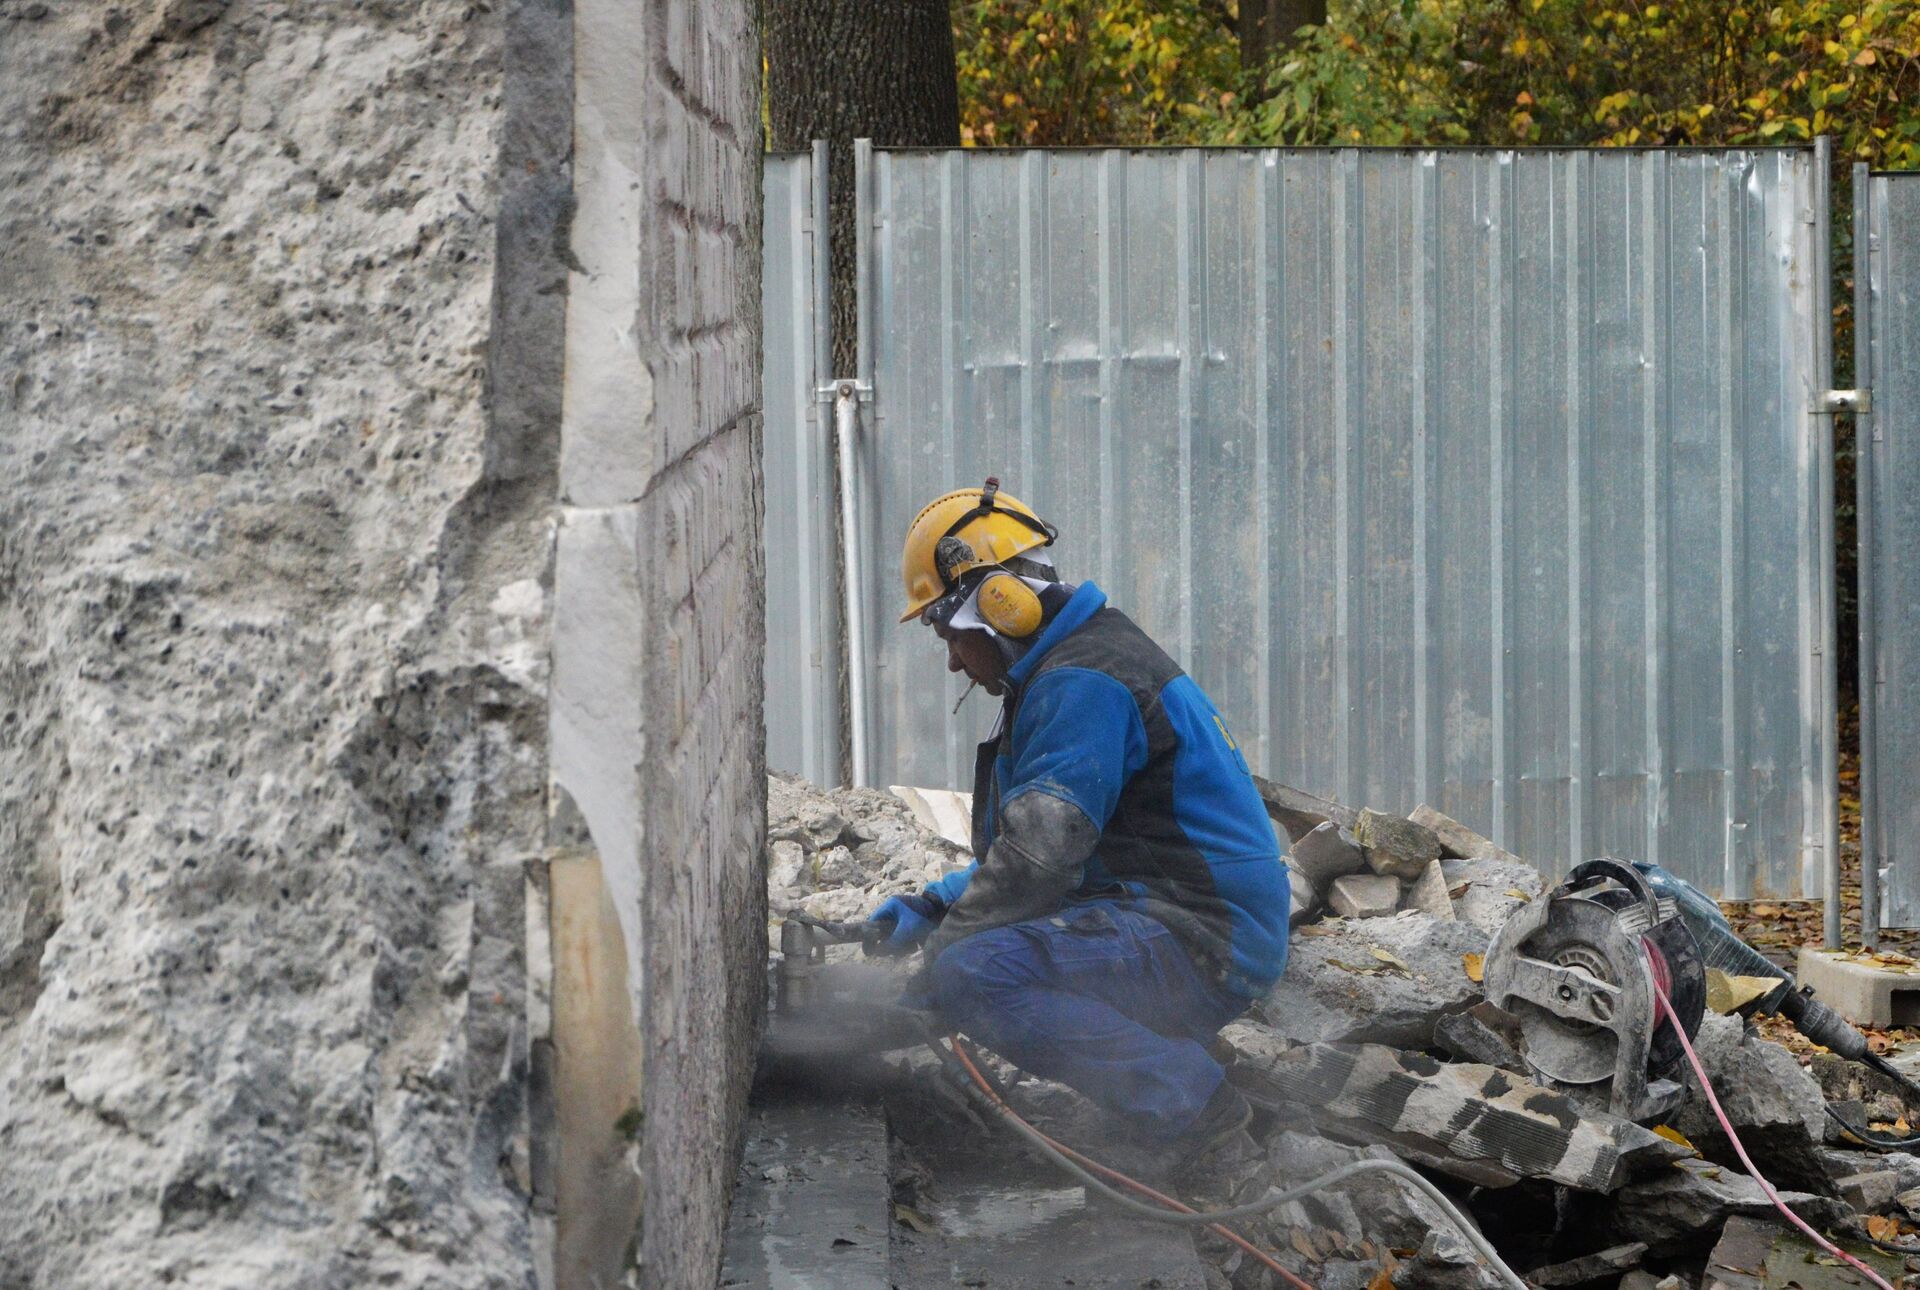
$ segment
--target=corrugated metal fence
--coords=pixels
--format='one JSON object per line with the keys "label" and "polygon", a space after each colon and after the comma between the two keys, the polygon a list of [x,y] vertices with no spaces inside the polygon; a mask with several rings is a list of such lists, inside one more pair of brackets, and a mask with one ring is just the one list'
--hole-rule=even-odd
{"label": "corrugated metal fence", "polygon": [[1920,358],[1920,174],[1855,174],[1856,354],[1858,381],[1870,390],[1871,411],[1857,420],[1861,553],[1863,804],[1863,850],[1887,876],[1884,913],[1889,926],[1920,926],[1920,575]]}
{"label": "corrugated metal fence", "polygon": [[[994,705],[983,698],[949,718],[960,691],[925,631],[893,627],[895,549],[918,505],[991,473],[1060,527],[1064,576],[1096,579],[1194,674],[1233,722],[1257,770],[1316,793],[1402,811],[1426,800],[1546,866],[1604,853],[1653,858],[1724,894],[1817,892],[1831,814],[1830,492],[1815,401],[1825,382],[1818,290],[1827,267],[1814,222],[1825,196],[1812,151],[879,151],[861,171],[867,277],[862,307],[874,398],[861,430],[862,500],[874,571],[860,589],[871,621],[874,779],[963,787]],[[769,630],[780,641],[794,625],[776,591]]]}

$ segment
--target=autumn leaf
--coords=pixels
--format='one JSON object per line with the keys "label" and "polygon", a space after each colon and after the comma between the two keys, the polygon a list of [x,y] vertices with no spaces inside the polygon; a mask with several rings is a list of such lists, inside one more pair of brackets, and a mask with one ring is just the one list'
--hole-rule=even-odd
{"label": "autumn leaf", "polygon": [[1870,1236],[1879,1241],[1896,1241],[1901,1234],[1901,1225],[1896,1219],[1885,1216],[1873,1215],[1865,1218],[1865,1226]]}
{"label": "autumn leaf", "polygon": [[1405,961],[1392,952],[1383,948],[1376,947],[1371,949],[1371,953],[1374,958],[1410,974],[1412,969]]}
{"label": "autumn leaf", "polygon": [[1462,964],[1465,974],[1469,980],[1477,984],[1482,983],[1484,978],[1484,954],[1469,952],[1462,955]]}
{"label": "autumn leaf", "polygon": [[1677,1130],[1668,1125],[1660,1125],[1653,1128],[1655,1134],[1690,1150],[1696,1150],[1690,1140]]}

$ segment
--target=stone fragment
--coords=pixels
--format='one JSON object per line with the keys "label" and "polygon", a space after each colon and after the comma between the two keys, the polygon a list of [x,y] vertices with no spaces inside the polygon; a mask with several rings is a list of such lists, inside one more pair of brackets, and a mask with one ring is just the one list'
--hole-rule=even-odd
{"label": "stone fragment", "polygon": [[[1363,1173],[1276,1210],[1270,1225],[1279,1228],[1320,1228],[1349,1234],[1388,1248],[1417,1248],[1430,1230],[1449,1225],[1449,1220],[1430,1200],[1384,1173]],[[1268,1159],[1275,1179],[1301,1181],[1317,1177],[1360,1159],[1396,1159],[1394,1153],[1383,1146],[1361,1147],[1335,1141],[1311,1132],[1287,1130],[1267,1138]]]}
{"label": "stone fragment", "polygon": [[[1824,1137],[1824,1105],[1818,1085],[1787,1050],[1748,1027],[1741,1018],[1708,1013],[1692,1042],[1727,1114],[1753,1158],[1762,1163],[1776,1185],[1824,1191],[1830,1179],[1819,1150]],[[1673,1127],[1688,1138],[1705,1157],[1737,1171],[1741,1163],[1701,1091],[1690,1066],[1674,1074],[1688,1086],[1689,1097],[1672,1118]]]}
{"label": "stone fragment", "polygon": [[1644,1242],[1629,1242],[1548,1266],[1537,1268],[1525,1274],[1525,1280],[1534,1286],[1551,1288],[1580,1286],[1604,1280],[1610,1281],[1637,1268],[1648,1251]]}
{"label": "stone fragment", "polygon": [[[1368,1041],[1422,1049],[1432,1043],[1434,1022],[1445,1014],[1462,1011],[1481,1001],[1480,987],[1466,976],[1462,956],[1486,951],[1487,937],[1467,923],[1445,923],[1410,913],[1393,917],[1310,924],[1299,929],[1290,945],[1286,974],[1255,1007],[1256,1015],[1292,1042]],[[1392,955],[1392,960],[1377,957],[1375,950]]]}
{"label": "stone fragment", "polygon": [[1622,1276],[1615,1290],[1690,1290],[1689,1285],[1676,1275],[1671,1274],[1658,1278],[1652,1273],[1637,1269]]}
{"label": "stone fragment", "polygon": [[1352,829],[1358,815],[1354,809],[1254,775],[1253,782],[1271,818],[1285,829],[1289,837],[1296,842],[1308,832],[1330,819],[1343,828]]}
{"label": "stone fragment", "polygon": [[1505,1284],[1468,1243],[1448,1225],[1430,1230],[1412,1257],[1392,1273],[1392,1284],[1399,1290],[1499,1290]]}
{"label": "stone fragment", "polygon": [[768,877],[769,891],[783,891],[800,886],[805,877],[805,852],[798,843],[790,841],[778,841],[771,844]]}
{"label": "stone fragment", "polygon": [[1359,1144],[1388,1146],[1402,1157],[1482,1186],[1506,1187],[1523,1178],[1540,1178],[1580,1190],[1610,1192],[1638,1173],[1689,1154],[1685,1148],[1635,1123],[1603,1114],[1577,1115],[1562,1096],[1493,1067],[1474,1063],[1443,1064],[1426,1056],[1373,1045],[1341,1046],[1315,1044],[1277,1051],[1269,1036],[1242,1021],[1221,1032],[1236,1054],[1231,1077],[1253,1102],[1284,1113],[1304,1111],[1320,1134]]}
{"label": "stone fragment", "polygon": [[1326,892],[1335,880],[1348,875],[1360,873],[1366,866],[1365,856],[1351,833],[1329,820],[1310,831],[1293,844],[1288,861],[1309,879],[1317,891]]}
{"label": "stone fragment", "polygon": [[1524,1060],[1503,1027],[1488,1023],[1481,1013],[1497,1013],[1517,1024],[1517,1019],[1488,1003],[1482,1003],[1465,1012],[1448,1014],[1438,1019],[1434,1026],[1434,1043],[1457,1060],[1480,1063],[1522,1073],[1526,1071]]}
{"label": "stone fragment", "polygon": [[1920,1221],[1920,1188],[1914,1188],[1899,1192],[1895,1197],[1895,1202],[1911,1221]]}
{"label": "stone fragment", "polygon": [[[1618,1241],[1640,1240],[1648,1244],[1650,1257],[1664,1258],[1703,1253],[1710,1248],[1722,1225],[1731,1217],[1772,1215],[1777,1212],[1763,1190],[1742,1171],[1699,1159],[1683,1159],[1646,1180],[1635,1182],[1618,1191],[1597,1226],[1604,1235]],[[1780,1198],[1815,1228],[1838,1221],[1849,1212],[1843,1201],[1800,1191],[1780,1190]]]}
{"label": "stone fragment", "polygon": [[1524,860],[1499,847],[1490,840],[1430,806],[1423,804],[1410,814],[1409,820],[1430,830],[1438,838],[1443,858],[1468,859],[1489,859],[1504,863],[1524,864]]}
{"label": "stone fragment", "polygon": [[1895,1173],[1899,1181],[1898,1191],[1920,1190],[1920,1157],[1910,1152],[1891,1151],[1883,1152],[1853,1148],[1822,1147],[1817,1152],[1827,1178],[1833,1182],[1861,1173],[1889,1170]]}
{"label": "stone fragment", "polygon": [[1416,880],[1428,865],[1440,859],[1439,841],[1430,830],[1403,818],[1369,809],[1361,810],[1352,832],[1366,853],[1367,862],[1374,872],[1406,881]]}
{"label": "stone fragment", "polygon": [[1479,927],[1488,938],[1495,934],[1516,909],[1545,890],[1545,882],[1540,873],[1524,863],[1485,858],[1465,860],[1442,860],[1442,869],[1451,893],[1458,892],[1454,899],[1455,917]]}
{"label": "stone fragment", "polygon": [[1900,1175],[1892,1170],[1876,1170],[1852,1175],[1835,1180],[1833,1186],[1838,1195],[1860,1214],[1885,1214],[1894,1207],[1896,1195],[1900,1189]]}
{"label": "stone fragment", "polygon": [[815,853],[812,858],[812,885],[823,888],[859,884],[866,876],[866,870],[855,860],[853,852],[846,846],[834,846]]}
{"label": "stone fragment", "polygon": [[1443,921],[1453,921],[1455,914],[1440,862],[1436,860],[1428,865],[1421,875],[1410,884],[1402,898],[1402,907],[1423,913]]}
{"label": "stone fragment", "polygon": [[1291,893],[1290,927],[1297,926],[1311,916],[1319,906],[1319,899],[1313,884],[1299,869],[1289,863],[1288,870]]}
{"label": "stone fragment", "polygon": [[[1908,1102],[1901,1086],[1890,1077],[1861,1063],[1848,1060],[1832,1053],[1818,1053],[1813,1058],[1809,1070],[1825,1098],[1854,1123],[1864,1125],[1874,1122],[1891,1123],[1904,1116],[1920,1121],[1920,1105]],[[1829,1121],[1834,1133],[1843,1132]],[[1850,1108],[1842,1107],[1847,1103],[1856,1104]]]}
{"label": "stone fragment", "polygon": [[[1738,1216],[1728,1220],[1705,1265],[1700,1282],[1701,1290],[1849,1290],[1869,1284],[1857,1271],[1840,1264],[1775,1216],[1765,1218]],[[1907,1280],[1903,1260],[1860,1242],[1841,1239],[1839,1245],[1871,1266],[1889,1283],[1897,1285]]]}
{"label": "stone fragment", "polygon": [[1345,918],[1372,918],[1390,915],[1397,911],[1401,887],[1397,880],[1383,875],[1353,874],[1333,880],[1329,891],[1328,903],[1333,912]]}

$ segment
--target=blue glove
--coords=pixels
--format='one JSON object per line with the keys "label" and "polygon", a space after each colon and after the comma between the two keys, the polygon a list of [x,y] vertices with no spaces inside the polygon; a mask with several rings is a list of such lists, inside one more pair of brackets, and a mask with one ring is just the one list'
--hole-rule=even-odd
{"label": "blue glove", "polygon": [[894,927],[886,942],[892,953],[906,953],[916,947],[931,934],[945,910],[944,905],[925,894],[890,897],[867,918],[869,923],[893,922]]}
{"label": "blue glove", "polygon": [[923,891],[924,895],[933,899],[944,909],[952,907],[965,891],[979,866],[977,861],[966,868],[952,872],[928,884]]}

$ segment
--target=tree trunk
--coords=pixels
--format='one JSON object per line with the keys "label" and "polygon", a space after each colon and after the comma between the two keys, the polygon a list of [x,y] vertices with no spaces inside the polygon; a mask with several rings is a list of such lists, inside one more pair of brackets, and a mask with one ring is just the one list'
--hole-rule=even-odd
{"label": "tree trunk", "polygon": [[815,138],[829,141],[830,161],[833,376],[854,376],[855,354],[853,140],[866,136],[878,146],[954,147],[959,145],[958,101],[952,28],[947,0],[764,0],[767,100],[773,150],[805,150]]}
{"label": "tree trunk", "polygon": [[[762,0],[769,143],[777,151],[806,150],[816,138],[829,142],[831,371],[825,377],[851,377],[857,374],[853,141],[864,136],[879,146],[959,146],[959,117],[956,64],[948,0]],[[840,657],[841,780],[850,783],[850,704],[847,696],[849,657]],[[836,562],[836,598],[844,604],[844,564]],[[880,557],[874,567],[885,569],[889,561]]]}
{"label": "tree trunk", "polygon": [[1242,67],[1251,70],[1262,66],[1272,54],[1291,45],[1299,28],[1310,25],[1324,25],[1327,20],[1327,0],[1240,0],[1238,27]]}

